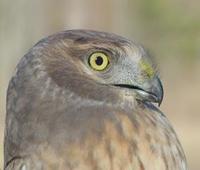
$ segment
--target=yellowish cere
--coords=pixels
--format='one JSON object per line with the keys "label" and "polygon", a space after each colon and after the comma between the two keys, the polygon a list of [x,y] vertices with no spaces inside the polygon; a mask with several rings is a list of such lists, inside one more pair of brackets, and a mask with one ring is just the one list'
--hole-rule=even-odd
{"label": "yellowish cere", "polygon": [[139,64],[141,69],[144,71],[146,72],[144,73],[146,73],[148,77],[152,78],[153,77],[155,73],[153,67],[147,62],[143,60],[141,60]]}
{"label": "yellowish cere", "polygon": [[[107,55],[103,53],[99,52],[95,52],[97,53],[93,53],[90,57],[89,60],[89,64],[91,67],[92,68],[97,71],[102,71],[106,69],[109,63],[109,60]],[[102,61],[99,63],[97,61],[98,59]]]}

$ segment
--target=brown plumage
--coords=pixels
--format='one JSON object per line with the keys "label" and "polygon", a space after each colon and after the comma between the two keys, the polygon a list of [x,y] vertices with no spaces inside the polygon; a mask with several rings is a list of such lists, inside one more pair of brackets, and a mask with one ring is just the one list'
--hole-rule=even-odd
{"label": "brown plumage", "polygon": [[181,146],[173,129],[164,114],[155,106],[151,103],[161,103],[163,96],[163,90],[154,65],[150,57],[140,45],[124,38],[113,34],[84,30],[73,30],[63,32],[47,37],[36,44],[22,59],[17,67],[16,73],[11,80],[9,86],[7,96],[7,110],[5,140],[5,170],[53,170],[57,169],[62,170],[186,170],[187,168],[185,157]]}

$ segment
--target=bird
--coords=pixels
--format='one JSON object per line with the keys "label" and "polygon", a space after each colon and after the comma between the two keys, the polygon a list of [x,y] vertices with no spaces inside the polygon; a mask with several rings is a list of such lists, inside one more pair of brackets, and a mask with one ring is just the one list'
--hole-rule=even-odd
{"label": "bird", "polygon": [[162,101],[164,92],[158,69],[154,60],[146,49],[139,43],[116,34],[91,30],[83,30],[68,30],[59,32],[42,39],[31,48],[22,58],[16,68],[15,72],[10,81],[7,92],[6,121],[4,143],[4,169],[7,170],[188,170],[185,154],[174,129],[165,114],[159,110],[159,106]]}

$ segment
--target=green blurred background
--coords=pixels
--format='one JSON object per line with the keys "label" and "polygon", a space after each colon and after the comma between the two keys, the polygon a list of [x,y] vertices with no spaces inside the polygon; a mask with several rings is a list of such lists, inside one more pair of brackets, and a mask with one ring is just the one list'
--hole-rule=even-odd
{"label": "green blurred background", "polygon": [[199,170],[200,166],[200,77],[200,0],[170,0],[166,1],[156,0],[62,0],[58,1],[52,0],[19,0],[15,1],[7,0],[0,0],[0,170],[3,163],[3,137],[5,114],[5,107],[6,91],[9,80],[19,59],[40,39],[50,34],[63,30],[78,28],[83,28],[107,31],[116,33],[129,38],[134,39],[140,42],[147,48],[148,48],[155,57],[159,66],[165,91],[165,97],[160,109],[167,114],[179,136],[185,150],[189,165],[191,170]]}

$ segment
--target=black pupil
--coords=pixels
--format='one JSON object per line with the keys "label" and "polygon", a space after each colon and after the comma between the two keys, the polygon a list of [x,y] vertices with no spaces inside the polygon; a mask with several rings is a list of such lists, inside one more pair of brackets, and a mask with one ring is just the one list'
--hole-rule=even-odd
{"label": "black pupil", "polygon": [[101,65],[103,64],[103,58],[100,56],[98,56],[95,61],[96,64],[100,66]]}

